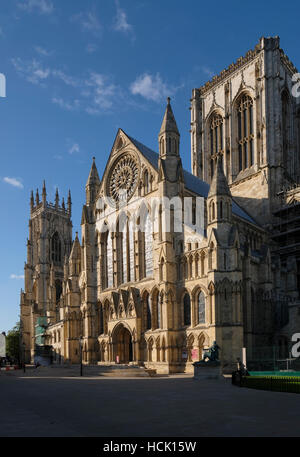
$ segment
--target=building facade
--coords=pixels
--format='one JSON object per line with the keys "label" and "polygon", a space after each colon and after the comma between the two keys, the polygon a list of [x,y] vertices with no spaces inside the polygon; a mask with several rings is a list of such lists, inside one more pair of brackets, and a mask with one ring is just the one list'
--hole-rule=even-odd
{"label": "building facade", "polygon": [[[21,317],[27,360],[35,358],[36,350],[35,326],[38,317],[46,317],[45,340],[56,361],[78,363],[82,346],[83,361],[88,364],[137,363],[164,373],[191,371],[193,361],[201,359],[203,350],[216,341],[221,348],[221,361],[224,371],[231,371],[244,346],[248,349],[277,345],[285,356],[292,332],[300,322],[298,235],[298,182],[300,154],[300,101],[292,95],[292,75],[297,72],[279,46],[279,38],[261,38],[256,48],[199,89],[193,89],[191,103],[191,132],[192,174],[183,169],[180,156],[180,137],[169,98],[158,137],[158,154],[119,129],[100,181],[94,158],[86,186],[86,203],[83,207],[81,225],[81,241],[77,233],[72,243],[71,198],[60,206],[58,192],[54,204],[48,203],[44,184],[41,203],[37,192],[36,201],[31,196],[31,212],[27,259],[25,266],[25,291],[21,293]],[[293,235],[289,235],[290,226],[287,222],[287,212],[291,215]]]}

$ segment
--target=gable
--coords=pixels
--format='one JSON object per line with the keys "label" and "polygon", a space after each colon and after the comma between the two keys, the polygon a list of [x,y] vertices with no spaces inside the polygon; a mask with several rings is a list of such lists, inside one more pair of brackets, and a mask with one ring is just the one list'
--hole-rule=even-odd
{"label": "gable", "polygon": [[[119,129],[117,134],[108,160],[103,174],[101,188],[102,190],[106,179],[108,170],[113,162],[113,157],[118,155],[122,151],[126,152],[128,147],[133,146],[138,156],[142,156],[149,163],[156,173],[158,173],[159,154],[146,146],[134,138],[128,135],[121,129]],[[210,186],[209,184],[199,178],[186,170],[183,170],[183,175],[185,186],[185,188],[202,197],[207,198]],[[258,225],[256,221],[232,199],[232,210],[233,214],[255,225]],[[127,152],[131,152],[129,148]]]}

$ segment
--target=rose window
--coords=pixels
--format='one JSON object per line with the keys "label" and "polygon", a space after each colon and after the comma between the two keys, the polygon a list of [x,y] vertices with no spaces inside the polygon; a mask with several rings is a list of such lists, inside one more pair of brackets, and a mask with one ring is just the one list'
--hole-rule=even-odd
{"label": "rose window", "polygon": [[139,172],[139,168],[138,164],[136,160],[132,155],[127,154],[121,156],[112,169],[109,177],[108,184],[108,192],[111,197],[116,201],[123,200],[129,200],[132,196],[135,190],[138,180]]}

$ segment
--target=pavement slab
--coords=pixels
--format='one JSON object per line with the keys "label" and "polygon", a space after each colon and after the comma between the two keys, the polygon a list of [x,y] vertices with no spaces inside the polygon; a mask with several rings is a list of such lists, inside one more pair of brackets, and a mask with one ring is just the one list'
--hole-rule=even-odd
{"label": "pavement slab", "polygon": [[27,372],[25,376],[19,375],[0,375],[1,408],[0,427],[0,436],[25,436],[38,437],[42,436],[129,437],[167,437],[188,437],[277,436],[300,437],[300,394],[263,391],[232,386],[230,379],[197,381],[190,376],[172,376],[161,378],[145,378],[69,377],[60,375],[54,376],[31,376]]}

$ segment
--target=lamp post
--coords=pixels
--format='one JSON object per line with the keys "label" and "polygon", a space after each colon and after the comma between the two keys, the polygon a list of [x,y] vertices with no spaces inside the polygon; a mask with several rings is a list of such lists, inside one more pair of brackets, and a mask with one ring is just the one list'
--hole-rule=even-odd
{"label": "lamp post", "polygon": [[25,346],[26,346],[24,342],[22,343],[23,353],[23,370],[24,374],[26,372],[25,359]]}
{"label": "lamp post", "polygon": [[80,375],[82,378],[83,374],[83,370],[82,355],[82,348],[83,338],[81,335],[79,338],[79,342],[80,358]]}

